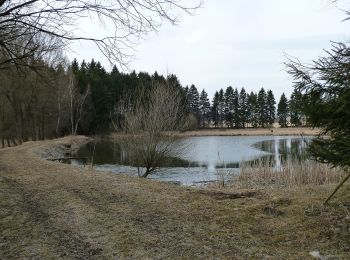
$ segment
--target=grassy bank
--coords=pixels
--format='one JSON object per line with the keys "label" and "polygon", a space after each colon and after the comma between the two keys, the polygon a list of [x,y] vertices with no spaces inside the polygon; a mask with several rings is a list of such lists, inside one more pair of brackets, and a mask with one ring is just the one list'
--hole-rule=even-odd
{"label": "grassy bank", "polygon": [[64,139],[40,142],[30,142],[18,147],[0,150],[0,228],[1,232],[0,259],[27,258],[66,258],[96,259],[107,258],[160,258],[177,259],[181,258],[194,259],[202,258],[241,259],[309,259],[311,251],[318,251],[323,255],[332,256],[338,259],[348,259],[350,255],[350,184],[343,187],[328,207],[321,203],[334,187],[334,184],[315,186],[307,185],[301,188],[258,190],[246,192],[229,189],[196,190],[144,179],[91,171],[88,167],[82,168],[61,164],[43,159],[39,155],[50,155],[50,151],[65,149],[85,139]]}
{"label": "grassy bank", "polygon": [[296,136],[314,136],[319,133],[319,129],[306,127],[292,127],[288,128],[257,128],[235,129],[204,129],[193,131],[188,131],[177,134],[180,136],[289,136],[287,135]]}

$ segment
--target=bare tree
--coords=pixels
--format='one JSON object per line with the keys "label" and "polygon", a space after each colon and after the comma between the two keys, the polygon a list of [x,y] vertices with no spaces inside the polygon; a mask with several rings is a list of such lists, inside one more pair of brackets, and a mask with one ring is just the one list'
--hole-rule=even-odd
{"label": "bare tree", "polygon": [[1,15],[0,18],[0,69],[9,69],[11,66],[16,65],[17,69],[23,66],[28,67],[34,70],[38,67],[38,61],[44,60],[49,63],[55,63],[62,60],[57,56],[59,55],[60,57],[65,43],[60,39],[54,36],[31,30],[25,30],[21,25],[15,24],[13,28],[9,29],[9,28],[1,24]]}
{"label": "bare tree", "polygon": [[[22,68],[18,70],[13,66],[6,70],[0,71],[0,93],[2,105],[0,110],[7,115],[2,117],[2,121],[6,124],[15,125],[15,130],[12,134],[16,133],[16,140],[20,143],[29,139],[33,140],[45,138],[50,131],[52,123],[52,118],[56,117],[56,108],[52,105],[56,98],[58,93],[55,70],[42,62],[37,65],[42,68],[36,72],[27,68]],[[5,128],[1,132],[7,132]],[[34,62],[32,66],[37,66]],[[5,135],[9,136],[10,132]]]}
{"label": "bare tree", "polygon": [[164,164],[165,161],[170,158],[176,158],[183,154],[187,146],[184,142],[180,142],[178,137],[176,137],[175,131],[183,130],[187,127],[186,120],[186,109],[183,100],[183,96],[180,89],[169,85],[154,83],[149,91],[142,87],[134,105],[132,111],[127,112],[125,116],[126,129],[127,133],[124,139],[129,151],[131,151],[132,162],[139,167],[142,167],[146,170],[138,172],[140,177],[146,177]]}
{"label": "bare tree", "polygon": [[[149,32],[157,30],[163,21],[167,21],[173,24],[178,22],[182,14],[191,14],[200,6],[200,2],[195,4],[191,7],[184,6],[181,0],[120,0],[116,1],[108,0],[63,0],[59,1],[45,0],[0,0],[0,49],[7,58],[1,61],[0,65],[9,62],[16,62],[24,58],[29,57],[36,53],[39,47],[36,43],[36,39],[45,36],[50,36],[52,39],[59,40],[62,46],[68,46],[69,42],[81,40],[94,42],[100,50],[109,60],[126,66],[130,46],[132,48],[139,38],[146,36]],[[87,19],[91,22],[96,23],[108,29],[110,33],[101,37],[94,35],[89,35],[81,32],[79,25]],[[26,37],[27,41],[18,46],[16,39]],[[13,50],[21,47],[22,53],[19,54]]]}
{"label": "bare tree", "polygon": [[68,89],[69,103],[70,117],[71,129],[71,133],[72,135],[76,135],[78,129],[79,123],[81,119],[83,114],[84,106],[86,100],[90,93],[90,86],[88,86],[84,93],[80,94],[76,81],[75,83],[75,78],[73,72],[69,70],[69,78]]}

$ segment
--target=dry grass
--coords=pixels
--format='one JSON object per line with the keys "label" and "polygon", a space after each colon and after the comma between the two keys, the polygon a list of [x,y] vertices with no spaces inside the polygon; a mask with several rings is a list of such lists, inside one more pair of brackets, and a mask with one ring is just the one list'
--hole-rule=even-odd
{"label": "dry grass", "polygon": [[300,188],[238,193],[224,189],[219,191],[191,189],[154,181],[100,172],[44,160],[38,157],[37,151],[49,150],[58,146],[68,147],[72,141],[65,139],[45,142],[30,142],[18,147],[0,150],[0,259],[210,259],[306,259],[310,257],[309,252],[317,250],[323,255],[338,257],[335,259],[349,259],[350,255],[350,203],[350,184],[343,187],[328,207],[321,203],[335,185],[307,186]]}
{"label": "dry grass", "polygon": [[194,131],[189,131],[178,133],[179,136],[186,136],[184,137],[193,136],[286,136],[290,135],[295,136],[313,136],[318,135],[320,130],[316,128],[303,127],[299,127],[281,128],[273,127],[271,128],[257,128],[235,129],[206,129]]}
{"label": "dry grass", "polygon": [[311,160],[301,161],[297,159],[288,159],[285,164],[277,169],[271,166],[264,160],[259,160],[252,164],[250,163],[243,163],[241,166],[241,170],[239,175],[233,175],[229,185],[241,189],[282,188],[294,188],[309,185],[315,186],[322,185],[326,185],[340,183],[346,174],[341,168],[332,168],[328,165]]}

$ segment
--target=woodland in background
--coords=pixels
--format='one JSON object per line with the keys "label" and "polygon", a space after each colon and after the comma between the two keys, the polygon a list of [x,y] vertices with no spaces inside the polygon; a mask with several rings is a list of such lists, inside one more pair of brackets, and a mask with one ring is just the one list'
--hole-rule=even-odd
{"label": "woodland in background", "polygon": [[[123,109],[124,105],[116,106],[118,102],[128,105],[133,99],[131,94],[139,83],[140,74],[120,74],[114,69],[109,74],[99,64],[92,61],[88,64],[76,64],[66,65],[62,58],[73,42],[83,41],[93,43],[111,64],[115,64],[124,69],[134,55],[133,48],[150,33],[156,31],[164,23],[177,24],[184,15],[192,15],[202,4],[196,1],[191,3],[174,0],[161,1],[157,0],[142,1],[136,0],[105,1],[75,0],[50,1],[22,0],[0,0],[0,134],[2,146],[16,144],[28,140],[43,139],[68,134],[84,133],[89,134],[111,130],[122,121],[117,115],[116,107]],[[102,33],[97,35],[87,32],[83,28],[98,26]],[[126,93],[128,101],[119,97],[120,93]],[[54,57],[57,53],[60,57]]]}
{"label": "woodland in background", "polygon": [[302,94],[299,90],[294,90],[289,101],[283,93],[281,97],[276,112],[276,101],[272,90],[266,90],[262,87],[257,93],[253,92],[247,93],[245,89],[241,87],[240,92],[237,88],[233,89],[230,85],[225,91],[221,89],[215,92],[212,102],[209,101],[208,95],[204,89],[199,93],[194,84],[189,89],[186,85],[185,89],[188,112],[194,115],[197,121],[196,128],[212,127],[219,128],[245,128],[249,127],[254,128],[259,128],[272,127],[274,123],[278,120],[280,126],[282,127],[307,125],[307,119],[303,112],[303,108],[307,101],[307,96]]}
{"label": "woodland in background", "polygon": [[137,95],[137,91],[141,86],[146,88],[151,86],[151,82],[178,82],[176,76],[170,75],[166,79],[156,73],[151,76],[147,73],[137,73],[133,72],[129,74],[121,73],[114,66],[111,72],[106,72],[99,62],[92,61],[88,63],[83,62],[79,64],[75,59],[68,67],[60,64],[55,67],[50,66],[44,63],[36,67],[35,71],[30,68],[23,68],[19,70],[14,66],[10,69],[0,71],[0,132],[2,143],[6,141],[8,145],[20,143],[29,140],[36,140],[60,136],[68,134],[94,134],[113,130],[122,127],[122,116]]}
{"label": "woodland in background", "polygon": [[179,89],[183,96],[183,101],[180,105],[186,105],[186,110],[190,119],[189,128],[194,129],[206,127],[223,127],[234,128],[257,127],[270,127],[278,119],[281,126],[286,127],[290,125],[299,126],[306,123],[302,110],[302,106],[305,102],[305,96],[295,90],[289,102],[283,94],[278,105],[277,114],[275,97],[271,90],[266,91],[262,88],[258,93],[247,93],[243,87],[240,91],[231,87],[216,92],[211,103],[204,89],[199,93],[195,85],[182,87],[176,75],[169,75],[165,77],[155,72],[152,76],[146,72],[138,72],[124,73],[119,71],[115,65],[109,73],[99,62],[93,60],[87,63],[84,61],[79,64],[76,59],[70,64],[49,65],[42,61],[36,61],[35,70],[30,67],[23,67],[19,69],[15,66],[0,71],[0,133],[3,146],[15,145],[24,141],[57,137],[69,134],[84,134],[88,135],[119,130],[127,130],[124,126],[125,113],[131,110],[141,91],[149,91],[155,83],[174,86]]}

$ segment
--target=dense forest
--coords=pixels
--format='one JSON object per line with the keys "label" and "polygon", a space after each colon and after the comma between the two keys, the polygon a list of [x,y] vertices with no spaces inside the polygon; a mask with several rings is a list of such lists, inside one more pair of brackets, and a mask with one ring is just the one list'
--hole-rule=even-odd
{"label": "dense forest", "polygon": [[176,75],[161,76],[156,72],[151,75],[146,72],[138,72],[124,73],[119,71],[115,65],[109,73],[100,63],[93,60],[89,62],[74,60],[70,65],[59,64],[50,66],[43,62],[35,65],[35,70],[29,67],[22,67],[19,71],[15,66],[11,68],[0,72],[0,131],[2,146],[15,144],[30,140],[36,140],[60,136],[68,134],[93,134],[119,130],[123,130],[123,122],[125,113],[133,109],[133,104],[142,90],[149,90],[157,83],[168,85],[180,89],[183,96],[183,101],[181,105],[185,104],[190,122],[189,127],[193,129],[212,127],[242,128],[249,127],[271,127],[277,120],[282,127],[306,125],[306,119],[302,112],[302,106],[305,102],[305,96],[295,90],[288,101],[283,93],[276,110],[276,102],[273,92],[263,88],[257,93],[247,93],[243,87],[239,90],[230,86],[216,92],[210,103],[207,92],[203,89],[200,93],[195,85],[183,87]]}

